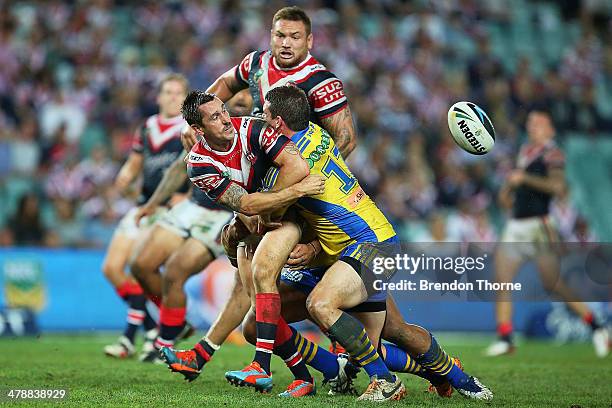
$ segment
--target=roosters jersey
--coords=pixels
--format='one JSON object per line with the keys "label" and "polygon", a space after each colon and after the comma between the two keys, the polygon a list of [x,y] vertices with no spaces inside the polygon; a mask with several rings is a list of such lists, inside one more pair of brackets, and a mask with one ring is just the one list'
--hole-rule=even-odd
{"label": "roosters jersey", "polygon": [[[291,138],[309,165],[311,174],[319,174],[326,178],[325,189],[322,194],[302,198],[297,201],[296,206],[302,216],[308,223],[316,234],[326,254],[332,257],[338,256],[346,247],[358,243],[374,243],[386,241],[396,236],[395,231],[384,215],[362,189],[342,158],[332,138],[325,130],[311,122],[308,128],[294,134]],[[278,168],[270,168],[264,181],[264,188],[268,189],[273,186],[278,175]]]}
{"label": "roosters jersey", "polygon": [[307,95],[311,110],[310,120],[320,125],[321,120],[338,112],[346,107],[347,101],[342,82],[322,64],[309,54],[304,61],[295,67],[288,69],[282,68],[277,65],[270,51],[256,51],[249,54],[234,68],[237,81],[244,87],[248,87],[253,100],[253,114],[259,114],[263,112],[263,105],[265,96],[270,89],[292,83],[302,89]]}
{"label": "roosters jersey", "polygon": [[231,148],[225,152],[215,151],[206,142],[204,138],[194,145],[188,156],[187,167],[189,177],[194,185],[204,192],[216,202],[232,183],[238,184],[250,193],[255,192],[261,188],[263,178],[266,172],[273,164],[275,158],[290,140],[267,125],[263,120],[251,117],[230,118],[234,129],[234,139]]}
{"label": "roosters jersey", "polygon": [[[517,168],[524,170],[527,174],[545,177],[548,176],[549,170],[553,168],[564,168],[564,154],[553,141],[543,146],[538,146],[530,144],[526,144],[521,147],[517,161]],[[549,211],[549,206],[553,195],[532,188],[525,185],[521,185],[516,189],[513,207],[513,217],[516,219],[548,215]]]}
{"label": "roosters jersey", "polygon": [[[143,166],[143,186],[138,200],[138,204],[143,204],[149,199],[162,179],[164,172],[177,158],[183,152],[183,148],[180,139],[181,130],[187,125],[181,116],[166,119],[156,114],[148,118],[136,133],[132,147],[133,151],[144,155]],[[187,181],[178,192],[186,192],[189,188]]]}

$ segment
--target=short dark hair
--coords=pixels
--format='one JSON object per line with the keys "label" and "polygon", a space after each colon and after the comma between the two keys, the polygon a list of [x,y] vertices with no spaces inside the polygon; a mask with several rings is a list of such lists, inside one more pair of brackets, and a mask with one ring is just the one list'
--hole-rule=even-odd
{"label": "short dark hair", "polygon": [[311,32],[311,21],[305,11],[299,7],[295,6],[289,6],[283,8],[279,10],[275,13],[272,21],[273,25],[279,20],[300,21],[304,23],[306,30],[308,36]]}
{"label": "short dark hair", "polygon": [[309,124],[310,110],[310,106],[305,92],[301,89],[293,85],[284,85],[272,89],[266,94],[265,99],[271,104],[269,105],[270,113],[275,117],[280,116],[284,121],[288,128],[294,131],[300,131],[307,128]]}
{"label": "short dark hair", "polygon": [[210,102],[215,99],[216,95],[199,90],[196,90],[189,93],[185,99],[182,105],[181,110],[182,115],[189,125],[195,125],[193,124],[202,125],[202,116],[199,107],[204,104]]}

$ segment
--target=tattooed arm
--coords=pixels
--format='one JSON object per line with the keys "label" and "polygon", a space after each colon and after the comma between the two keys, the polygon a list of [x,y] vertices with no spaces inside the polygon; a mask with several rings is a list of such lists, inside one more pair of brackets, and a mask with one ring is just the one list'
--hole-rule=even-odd
{"label": "tattooed arm", "polygon": [[315,175],[308,176],[300,182],[282,190],[273,192],[264,192],[248,193],[244,188],[237,184],[232,182],[223,194],[219,197],[218,202],[234,211],[250,216],[274,211],[286,207],[299,198],[309,195],[313,195],[322,193],[324,189],[324,181],[322,177]]}
{"label": "tattooed arm", "polygon": [[347,105],[344,109],[328,117],[321,120],[321,124],[324,129],[328,131],[344,159],[346,159],[356,146],[356,134],[350,107]]}
{"label": "tattooed arm", "polygon": [[293,142],[288,142],[275,158],[274,162],[279,168],[279,175],[275,185],[276,191],[249,193],[244,188],[232,182],[218,199],[218,202],[233,210],[249,216],[272,212],[287,207],[300,197],[319,194],[324,190],[324,180],[321,176],[315,175],[309,176],[309,166],[302,157]]}
{"label": "tattooed arm", "polygon": [[218,97],[224,102],[226,102],[230,99],[237,93],[241,90],[247,88],[237,80],[235,74],[235,67],[222,74],[215,82],[205,91],[209,93],[214,93]]}
{"label": "tattooed arm", "polygon": [[274,185],[273,191],[278,191],[295,184],[302,180],[309,175],[310,170],[308,165],[293,142],[288,142],[274,160],[274,164],[279,168],[279,173],[276,181]]}
{"label": "tattooed arm", "polygon": [[187,172],[186,165],[184,161],[185,151],[171,164],[170,168],[167,168],[161,181],[156,188],[153,194],[145,204],[140,207],[136,215],[136,220],[137,224],[143,217],[154,213],[157,207],[165,202],[184,184],[187,179]]}

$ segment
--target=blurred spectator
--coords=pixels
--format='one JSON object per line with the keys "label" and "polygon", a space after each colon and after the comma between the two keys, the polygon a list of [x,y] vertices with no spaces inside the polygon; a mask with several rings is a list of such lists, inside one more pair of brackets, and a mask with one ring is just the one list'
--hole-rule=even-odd
{"label": "blurred spectator", "polygon": [[57,132],[61,127],[65,127],[65,134],[66,142],[72,144],[78,141],[81,136],[86,125],[86,115],[84,109],[66,99],[67,91],[56,91],[53,96],[52,100],[46,103],[41,107],[40,116],[40,124],[43,138],[47,140],[53,139]]}
{"label": "blurred spectator", "polygon": [[[463,216],[465,203],[475,210],[466,215],[474,226],[469,236],[487,239],[493,236],[489,214],[496,214],[493,197],[513,159],[522,136],[524,113],[535,103],[551,110],[560,136],[576,132],[595,133],[612,130],[612,33],[604,1],[578,1],[550,2],[546,10],[556,7],[571,25],[554,27],[553,12],[543,15],[528,1],[519,15],[512,10],[512,1],[432,0],[426,2],[374,1],[317,2],[308,9],[313,22],[314,55],[343,80],[358,130],[358,145],[348,162],[366,192],[383,208],[406,239],[410,225],[443,209],[448,212],[447,235],[457,235],[454,213]],[[75,234],[91,235],[95,245],[102,245],[108,227],[125,209],[127,201],[109,188],[117,168],[129,152],[132,135],[145,116],[154,112],[156,83],[165,72],[176,70],[187,75],[193,88],[206,88],[214,78],[240,62],[251,50],[268,48],[270,18],[278,2],[202,2],[194,0],[143,3],[108,0],[82,2],[60,0],[48,2],[2,2],[0,9],[0,146],[0,180],[26,180],[58,203],[56,210],[58,232],[47,235],[47,244],[89,245],[88,240]],[[497,136],[495,150],[486,156],[476,156],[460,151],[449,136],[446,118],[447,106],[459,100],[471,100],[482,105],[493,121]],[[513,35],[520,23],[522,29],[538,33],[557,30],[558,36],[536,45],[520,43],[530,36]],[[251,99],[246,91],[227,105],[237,114],[247,114]],[[1,209],[19,206],[0,187]],[[5,228],[2,242],[10,242],[11,228]],[[74,227],[81,221],[87,228]],[[544,46],[546,52],[533,52]]]}
{"label": "blurred spectator", "polygon": [[11,143],[11,158],[10,162],[12,171],[22,176],[35,176],[41,156],[41,151],[38,143],[37,136],[36,122],[32,120],[23,121],[16,136]]}
{"label": "blurred spectator", "polygon": [[68,247],[75,247],[86,246],[85,237],[83,233],[83,223],[76,217],[75,204],[72,200],[61,197],[54,200],[54,215],[49,225],[50,229],[56,237],[53,238],[56,242],[57,246]]}
{"label": "blurred spectator", "polygon": [[40,206],[38,197],[34,193],[29,193],[22,196],[19,200],[17,211],[8,221],[7,226],[16,245],[22,246],[31,245],[42,245],[45,239],[47,229],[43,224],[41,219]]}

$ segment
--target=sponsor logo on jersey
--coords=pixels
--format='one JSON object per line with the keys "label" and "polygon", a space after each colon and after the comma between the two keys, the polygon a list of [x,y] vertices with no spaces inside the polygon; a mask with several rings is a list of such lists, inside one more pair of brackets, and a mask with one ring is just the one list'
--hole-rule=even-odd
{"label": "sponsor logo on jersey", "polygon": [[319,105],[327,105],[344,97],[345,96],[341,81],[337,79],[333,81],[326,84],[315,91],[315,97],[320,101]]}
{"label": "sponsor logo on jersey", "polygon": [[283,270],[281,274],[282,278],[289,281],[293,282],[297,282],[296,283],[301,281],[303,277],[303,273],[300,272],[296,270]]}
{"label": "sponsor logo on jersey", "polygon": [[260,68],[254,75],[254,81],[257,83],[263,74],[263,69]]}
{"label": "sponsor logo on jersey", "polygon": [[203,190],[208,192],[213,190],[217,188],[222,184],[225,179],[224,177],[217,174],[209,174],[197,177],[191,179],[194,185]]}

